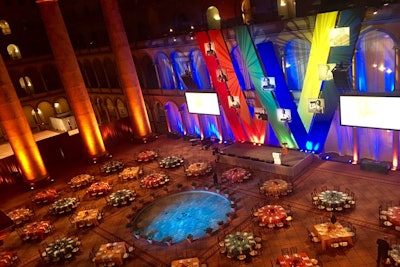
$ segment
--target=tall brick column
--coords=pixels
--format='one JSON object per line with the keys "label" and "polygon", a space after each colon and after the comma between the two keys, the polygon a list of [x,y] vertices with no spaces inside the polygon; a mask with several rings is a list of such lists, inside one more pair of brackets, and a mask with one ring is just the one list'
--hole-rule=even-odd
{"label": "tall brick column", "polygon": [[88,158],[95,160],[108,154],[105,148],[104,144],[91,102],[73,49],[57,0],[36,0],[40,11],[42,20],[44,24],[50,44],[60,76],[74,114],[83,143]]}
{"label": "tall brick column", "polygon": [[130,117],[133,125],[133,130],[136,137],[144,137],[151,134],[151,128],[144,102],[142,93],[135,66],[129,44],[119,9],[118,2],[117,0],[100,0],[107,29],[113,53],[115,55],[116,61],[124,91],[128,101],[128,108],[130,113]]}
{"label": "tall brick column", "polygon": [[3,60],[0,55],[0,121],[4,128],[17,161],[21,169],[24,180],[29,186],[34,187],[39,182],[49,177],[37,145],[35,141],[29,124],[26,118],[19,99],[17,95]]}

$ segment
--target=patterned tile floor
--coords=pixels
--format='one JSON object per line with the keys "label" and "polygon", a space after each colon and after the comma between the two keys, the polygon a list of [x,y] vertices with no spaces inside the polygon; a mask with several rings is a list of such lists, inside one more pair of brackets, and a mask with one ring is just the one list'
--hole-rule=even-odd
{"label": "patterned tile floor", "polygon": [[[377,254],[376,239],[387,235],[392,242],[397,242],[400,234],[394,230],[380,227],[378,219],[378,206],[392,201],[397,204],[399,200],[400,174],[395,170],[386,175],[360,170],[359,166],[338,162],[320,160],[316,157],[311,165],[299,176],[291,179],[294,185],[294,193],[279,199],[269,199],[258,192],[259,183],[263,180],[276,177],[276,175],[251,169],[253,178],[241,184],[229,185],[222,185],[222,191],[227,189],[236,197],[237,203],[236,217],[227,225],[216,231],[211,236],[202,238],[191,243],[185,241],[168,246],[164,244],[150,244],[144,239],[135,239],[130,228],[126,228],[133,206],[139,209],[156,198],[182,190],[192,190],[192,181],[203,188],[204,184],[213,182],[212,175],[187,179],[184,175],[183,167],[165,170],[172,179],[166,188],[142,189],[137,181],[119,182],[116,174],[103,176],[98,165],[90,165],[79,162],[64,162],[52,172],[55,182],[51,186],[61,191],[62,196],[79,196],[81,200],[80,208],[89,206],[104,209],[105,216],[100,225],[90,229],[78,231],[71,225],[68,215],[60,217],[48,214],[48,206],[34,206],[36,219],[51,219],[55,227],[54,231],[43,242],[22,242],[15,231],[11,232],[4,241],[3,248],[7,247],[16,250],[20,258],[19,266],[50,266],[40,261],[38,250],[43,244],[63,235],[78,234],[82,241],[82,252],[69,262],[58,264],[68,266],[93,266],[89,254],[103,243],[115,240],[123,240],[135,246],[135,251],[126,261],[126,266],[170,266],[171,261],[178,258],[197,257],[209,266],[270,266],[281,253],[282,248],[297,247],[298,252],[305,252],[312,257],[318,257],[324,266],[333,267],[360,266],[376,266],[376,258]],[[327,219],[328,213],[319,211],[311,204],[311,191],[322,186],[348,188],[356,194],[357,204],[354,210],[336,214],[339,222],[350,222],[357,228],[357,238],[353,247],[342,249],[330,249],[323,251],[320,244],[313,243],[308,239],[307,232],[320,218]],[[158,140],[147,144],[125,144],[108,149],[113,155],[113,160],[121,160],[128,166],[139,166],[134,157],[138,152],[149,149],[157,150],[161,157],[172,155],[183,156],[186,163],[202,160],[212,163],[219,177],[226,170],[233,166],[214,162],[211,150],[204,150],[199,146],[192,146],[189,142],[182,139],[169,139],[162,135]],[[135,189],[138,193],[137,199],[129,206],[121,208],[108,207],[104,198],[91,199],[85,194],[85,190],[71,191],[67,185],[68,180],[74,176],[83,173],[91,173],[99,180],[107,180],[113,183],[114,190],[121,188]],[[239,230],[251,231],[262,236],[262,254],[249,261],[238,262],[219,253],[218,241],[227,234]],[[262,202],[291,206],[294,220],[291,225],[282,229],[270,230],[260,227],[252,222],[251,208]],[[30,198],[33,192],[26,192],[16,186],[1,191],[0,209],[6,211],[22,205],[32,205]],[[143,164],[144,174],[159,171],[157,160]]]}

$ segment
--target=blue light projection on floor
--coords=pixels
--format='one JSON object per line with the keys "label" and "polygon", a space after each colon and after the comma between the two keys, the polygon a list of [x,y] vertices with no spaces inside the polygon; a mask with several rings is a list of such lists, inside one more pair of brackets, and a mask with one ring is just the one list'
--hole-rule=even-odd
{"label": "blue light projection on floor", "polygon": [[188,191],[166,196],[156,200],[143,209],[134,220],[134,227],[141,230],[142,235],[147,235],[152,232],[154,233],[153,241],[162,241],[166,236],[171,236],[174,243],[179,242],[185,239],[187,235],[192,234],[195,240],[206,235],[205,229],[211,227],[214,231],[218,229],[218,221],[227,221],[226,213],[231,212],[230,201],[223,196],[216,193],[205,191]]}

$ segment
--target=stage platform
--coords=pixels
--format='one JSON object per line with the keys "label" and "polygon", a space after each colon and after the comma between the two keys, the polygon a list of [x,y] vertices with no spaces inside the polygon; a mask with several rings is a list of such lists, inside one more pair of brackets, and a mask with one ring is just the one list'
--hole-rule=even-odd
{"label": "stage platform", "polygon": [[287,176],[294,177],[301,173],[307,166],[311,164],[314,158],[314,154],[305,153],[295,150],[289,150],[287,155],[281,154],[281,164],[274,164],[274,160],[272,154],[273,152],[282,153],[282,148],[269,146],[255,146],[249,143],[234,143],[234,144],[221,148],[220,147],[219,162],[242,167],[264,171]]}

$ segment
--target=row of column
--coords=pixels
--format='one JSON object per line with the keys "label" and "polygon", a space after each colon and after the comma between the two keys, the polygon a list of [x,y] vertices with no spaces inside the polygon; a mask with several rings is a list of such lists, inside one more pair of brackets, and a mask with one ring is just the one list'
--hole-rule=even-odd
{"label": "row of column", "polygon": [[[60,76],[79,129],[86,153],[87,158],[94,160],[108,155],[101,134],[77,60],[58,4],[58,0],[36,0],[43,22]],[[0,121],[3,126],[22,172],[25,181],[29,186],[33,187],[39,182],[50,177],[47,171],[15,90],[10,78],[3,60],[0,55]],[[145,137],[152,133],[132,55],[119,9],[117,0],[100,0],[112,50],[116,60],[122,86],[127,99],[133,130],[136,137]]]}

